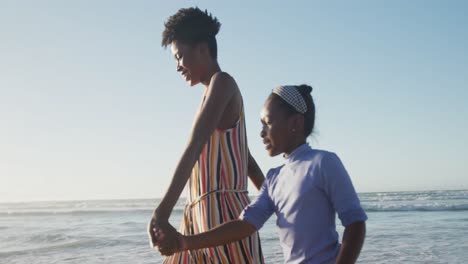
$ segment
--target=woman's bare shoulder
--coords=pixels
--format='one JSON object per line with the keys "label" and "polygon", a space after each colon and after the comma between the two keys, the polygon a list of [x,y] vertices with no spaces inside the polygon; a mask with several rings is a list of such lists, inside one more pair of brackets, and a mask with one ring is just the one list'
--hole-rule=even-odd
{"label": "woman's bare shoulder", "polygon": [[224,89],[239,89],[235,80],[231,75],[226,72],[218,72],[213,75],[211,79],[210,85],[211,87],[217,89],[215,88],[221,87]]}

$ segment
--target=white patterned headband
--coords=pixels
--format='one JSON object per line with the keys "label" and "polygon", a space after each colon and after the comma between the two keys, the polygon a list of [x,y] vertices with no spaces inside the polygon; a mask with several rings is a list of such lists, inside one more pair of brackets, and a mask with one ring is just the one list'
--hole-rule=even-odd
{"label": "white patterned headband", "polygon": [[302,114],[304,114],[307,110],[307,106],[304,99],[300,93],[295,86],[291,86],[287,85],[288,86],[279,86],[273,89],[272,92],[273,93],[277,94],[279,96],[290,105],[297,111]]}

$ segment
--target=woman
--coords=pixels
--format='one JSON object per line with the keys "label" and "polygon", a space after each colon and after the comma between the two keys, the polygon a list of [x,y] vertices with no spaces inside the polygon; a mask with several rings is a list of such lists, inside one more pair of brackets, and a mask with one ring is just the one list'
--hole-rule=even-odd
{"label": "woman", "polygon": [[[217,61],[217,45],[215,37],[219,30],[220,24],[217,19],[197,8],[181,9],[166,22],[162,43],[164,47],[171,46],[171,50],[177,62],[177,69],[191,86],[202,84],[205,89],[200,108],[196,115],[188,143],[177,166],[168,190],[154,213],[149,225],[148,230],[153,246],[157,244],[157,231],[162,230],[165,234],[167,243],[171,243],[171,234],[173,234],[173,243],[177,243],[176,232],[168,222],[169,216],[188,180],[188,199],[180,229],[183,234],[192,235],[207,231],[227,221],[238,218],[243,209],[250,201],[247,194],[247,174],[259,190],[264,180],[264,176],[249,152],[246,135],[243,102],[240,91],[235,81],[229,74],[222,72]],[[167,258],[165,263],[263,263],[259,237],[257,232],[243,240],[222,246],[204,249],[180,252]]]}

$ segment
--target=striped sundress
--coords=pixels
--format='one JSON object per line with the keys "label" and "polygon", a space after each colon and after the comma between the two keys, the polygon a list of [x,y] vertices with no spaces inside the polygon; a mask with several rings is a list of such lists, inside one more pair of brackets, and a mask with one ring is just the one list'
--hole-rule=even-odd
{"label": "striped sundress", "polygon": [[[193,169],[188,184],[188,196],[184,214],[184,218],[179,229],[182,234],[195,234],[207,231],[229,220],[237,219],[244,207],[250,203],[247,191],[247,171],[248,153],[244,113],[242,109],[239,119],[234,127],[226,130],[215,130],[204,147]],[[164,263],[168,264],[177,263],[264,263],[260,243],[259,235],[256,231],[254,234],[240,241],[218,247],[179,252],[167,258]]]}

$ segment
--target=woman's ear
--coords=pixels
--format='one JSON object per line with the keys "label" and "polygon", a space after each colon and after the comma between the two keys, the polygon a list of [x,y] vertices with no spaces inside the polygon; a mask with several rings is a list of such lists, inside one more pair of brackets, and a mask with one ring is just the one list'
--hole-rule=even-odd
{"label": "woman's ear", "polygon": [[209,48],[207,43],[203,42],[197,44],[197,50],[201,56],[210,56],[210,53]]}

